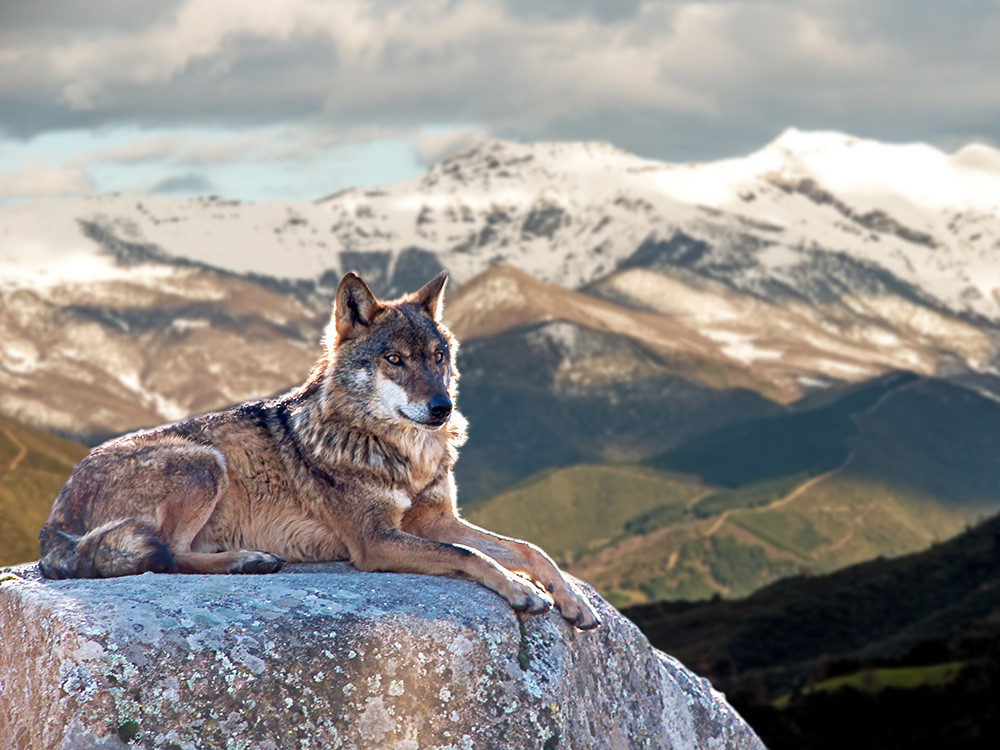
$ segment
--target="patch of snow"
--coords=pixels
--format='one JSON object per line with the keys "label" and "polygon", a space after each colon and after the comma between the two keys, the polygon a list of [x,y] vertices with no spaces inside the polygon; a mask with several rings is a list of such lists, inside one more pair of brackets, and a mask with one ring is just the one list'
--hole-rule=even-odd
{"label": "patch of snow", "polygon": [[25,375],[33,373],[38,369],[41,358],[41,354],[37,347],[30,342],[22,340],[7,340],[0,348],[0,368],[17,375]]}
{"label": "patch of snow", "polygon": [[749,364],[759,360],[779,359],[783,354],[781,350],[760,348],[754,344],[754,337],[740,333],[715,329],[702,331],[705,336],[717,342],[723,343],[721,350],[723,354],[730,358]]}

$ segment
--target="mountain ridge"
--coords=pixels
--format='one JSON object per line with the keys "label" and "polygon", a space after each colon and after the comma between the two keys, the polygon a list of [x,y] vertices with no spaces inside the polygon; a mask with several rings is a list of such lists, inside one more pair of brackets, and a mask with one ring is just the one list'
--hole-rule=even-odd
{"label": "mountain ridge", "polygon": [[[700,274],[766,296],[759,274],[793,288],[807,276],[810,254],[845,257],[920,289],[955,314],[976,314],[995,323],[1000,320],[995,283],[1000,271],[993,249],[1000,235],[997,225],[1000,153],[984,145],[969,146],[951,156],[925,145],[890,145],[828,133],[790,131],[745,158],[687,165],[645,160],[605,144],[485,142],[436,164],[421,177],[376,189],[352,189],[315,203],[241,204],[216,198],[183,200],[144,196],[110,196],[7,206],[0,209],[1,235],[11,245],[3,275],[35,271],[54,255],[85,252],[88,242],[72,219],[79,216],[114,236],[160,248],[170,257],[195,259],[219,268],[280,278],[315,279],[330,271],[345,272],[354,257],[382,252],[391,273],[409,251],[417,250],[452,268],[456,281],[465,282],[487,265],[505,262],[556,285],[577,288],[617,269],[646,241],[661,242],[680,231],[710,248],[681,260]],[[47,222],[34,215],[44,205]]]}

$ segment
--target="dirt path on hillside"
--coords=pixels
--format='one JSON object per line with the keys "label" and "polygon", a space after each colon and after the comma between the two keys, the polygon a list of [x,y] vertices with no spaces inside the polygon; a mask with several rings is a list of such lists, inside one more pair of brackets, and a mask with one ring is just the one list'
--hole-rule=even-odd
{"label": "dirt path on hillside", "polygon": [[761,512],[778,508],[789,504],[816,485],[837,473],[848,463],[853,456],[852,451],[841,464],[829,471],[811,478],[804,482],[786,495],[766,505],[755,508],[748,508],[727,510],[722,513],[710,527],[702,533],[706,537],[715,534],[728,519],[735,510],[745,510],[751,512]]}
{"label": "dirt path on hillside", "polygon": [[17,455],[10,461],[4,472],[4,476],[15,471],[26,456],[28,451],[27,446],[19,440],[15,434],[6,428],[0,427],[0,431],[17,447],[18,451]]}
{"label": "dirt path on hillside", "polygon": [[[703,535],[707,537],[716,533],[728,519],[735,510],[745,510],[749,512],[763,512],[786,506],[820,483],[834,476],[848,466],[855,456],[855,450],[850,450],[842,462],[830,470],[807,480],[786,495],[766,505],[755,508],[726,510],[706,529]],[[917,380],[888,390],[879,397],[873,404],[857,414],[852,414],[850,418],[854,421],[860,433],[861,427],[858,419],[873,412],[884,404],[889,397],[913,386],[921,381]],[[847,536],[837,541],[830,549],[835,550],[845,545],[852,537],[857,524],[863,517],[866,511],[854,519],[855,524]]]}
{"label": "dirt path on hillside", "polygon": [[710,527],[703,532],[703,536],[711,536],[716,533],[727,520],[732,512],[731,510],[724,511]]}
{"label": "dirt path on hillside", "polygon": [[818,552],[826,553],[836,551],[843,547],[853,538],[855,531],[859,528],[861,523],[870,510],[870,507],[863,510],[852,519],[851,526],[847,533],[837,541],[826,547],[818,548]]}
{"label": "dirt path on hillside", "polygon": [[830,478],[842,470],[854,458],[854,452],[850,451],[845,459],[836,467],[828,471],[811,478],[804,482],[787,495],[760,509],[772,509],[782,507],[789,504],[802,495],[820,483]]}

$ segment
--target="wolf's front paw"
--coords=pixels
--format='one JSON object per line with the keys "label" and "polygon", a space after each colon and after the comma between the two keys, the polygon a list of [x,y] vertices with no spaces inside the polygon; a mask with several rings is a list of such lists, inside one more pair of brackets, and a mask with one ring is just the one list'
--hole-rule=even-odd
{"label": "wolf's front paw", "polygon": [[508,587],[512,590],[504,596],[517,612],[525,612],[529,614],[540,614],[548,611],[554,604],[553,599],[545,592],[531,583],[517,576],[507,578]]}
{"label": "wolf's front paw", "polygon": [[600,617],[582,592],[575,586],[567,585],[567,591],[556,598],[556,604],[561,614],[569,623],[582,630],[589,630],[598,627],[601,623]]}
{"label": "wolf's front paw", "polygon": [[282,558],[270,552],[258,550],[240,550],[235,561],[229,570],[230,573],[243,574],[264,574],[278,572],[286,561]]}

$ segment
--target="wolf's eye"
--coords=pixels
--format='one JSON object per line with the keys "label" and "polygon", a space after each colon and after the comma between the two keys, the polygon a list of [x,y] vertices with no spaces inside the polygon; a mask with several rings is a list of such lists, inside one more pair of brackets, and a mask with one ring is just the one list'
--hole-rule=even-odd
{"label": "wolf's eye", "polygon": [[398,366],[402,364],[402,358],[398,354],[392,353],[385,356],[385,358],[390,364]]}
{"label": "wolf's eye", "polygon": [[434,352],[434,360],[436,363],[440,363],[444,361],[445,356],[443,351],[438,350]]}

